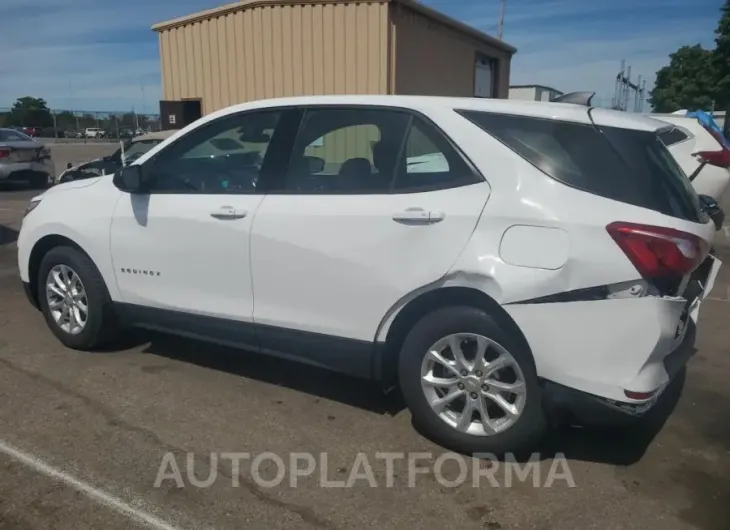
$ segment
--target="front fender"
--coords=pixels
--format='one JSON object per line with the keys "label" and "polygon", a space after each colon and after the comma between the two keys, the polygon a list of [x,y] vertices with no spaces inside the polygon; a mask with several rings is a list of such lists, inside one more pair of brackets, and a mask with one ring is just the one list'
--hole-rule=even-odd
{"label": "front fender", "polygon": [[[112,185],[108,183],[92,186],[97,179],[91,179],[87,181],[71,182],[50,189],[42,195],[40,204],[24,218],[18,238],[18,265],[22,282],[31,282],[30,262],[33,251],[40,242],[51,236],[61,237],[69,240],[79,247],[88,255],[102,275],[112,300],[118,300],[119,296],[110,249],[110,231],[113,212],[120,195]],[[114,189],[99,189],[108,186]]]}

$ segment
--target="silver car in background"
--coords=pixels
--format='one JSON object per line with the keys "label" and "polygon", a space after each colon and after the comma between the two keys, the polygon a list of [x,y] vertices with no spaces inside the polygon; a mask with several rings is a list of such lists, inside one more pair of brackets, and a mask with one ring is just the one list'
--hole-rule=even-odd
{"label": "silver car in background", "polygon": [[54,166],[51,156],[50,149],[46,146],[21,132],[13,129],[0,128],[0,184],[12,181],[25,181],[35,188],[45,188],[54,172]]}

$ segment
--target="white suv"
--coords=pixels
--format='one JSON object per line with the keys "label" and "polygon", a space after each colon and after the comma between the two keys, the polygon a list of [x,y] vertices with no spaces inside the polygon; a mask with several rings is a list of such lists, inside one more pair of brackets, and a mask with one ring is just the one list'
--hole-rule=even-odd
{"label": "white suv", "polygon": [[657,119],[671,124],[675,126],[662,132],[659,136],[692,182],[694,187],[697,192],[711,197],[719,202],[730,181],[730,150],[726,147],[727,143],[720,133],[706,127],[695,117],[688,116],[684,114],[656,114],[650,115]]}
{"label": "white suv", "polygon": [[638,416],[651,407],[691,353],[698,306],[713,284],[720,263],[707,253],[715,231],[690,184],[656,135],[666,124],[648,118],[571,104],[396,96],[332,96],[261,101],[229,107],[196,121],[114,175],[57,185],[32,201],[18,240],[19,269],[30,300],[41,309],[52,332],[68,347],[87,350],[113,338],[121,326],[138,326],[296,359],[355,376],[399,384],[416,422],[441,444],[468,452],[496,452],[524,449],[541,437],[550,414],[570,411],[579,422],[601,410],[605,416]]}

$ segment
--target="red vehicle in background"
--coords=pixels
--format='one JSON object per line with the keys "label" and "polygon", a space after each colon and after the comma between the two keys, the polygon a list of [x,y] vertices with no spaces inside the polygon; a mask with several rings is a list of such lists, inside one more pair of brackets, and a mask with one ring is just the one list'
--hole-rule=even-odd
{"label": "red vehicle in background", "polygon": [[31,137],[36,137],[38,133],[38,129],[34,127],[22,127],[20,130],[25,134]]}

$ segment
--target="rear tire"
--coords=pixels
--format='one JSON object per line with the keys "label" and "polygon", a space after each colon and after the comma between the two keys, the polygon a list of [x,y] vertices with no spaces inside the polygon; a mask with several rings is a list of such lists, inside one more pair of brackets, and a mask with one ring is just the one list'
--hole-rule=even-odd
{"label": "rear tire", "polygon": [[[486,453],[498,455],[528,451],[543,437],[547,424],[542,405],[541,390],[532,356],[519,341],[515,340],[484,311],[473,307],[447,307],[430,313],[417,322],[405,339],[399,358],[399,380],[405,400],[412,413],[414,422],[426,436],[446,447],[465,454]],[[481,363],[477,361],[480,351],[488,362]],[[438,366],[444,366],[443,360],[452,367],[438,370]],[[459,351],[462,355],[453,355],[453,349]],[[486,422],[482,420],[482,413],[488,417]],[[433,356],[432,351],[440,351],[438,356]],[[508,387],[516,392],[505,391]],[[442,386],[448,380],[449,386]]]}
{"label": "rear tire", "polygon": [[117,336],[119,330],[118,321],[112,306],[112,302],[102,276],[91,259],[78,249],[66,246],[52,248],[44,257],[39,268],[38,283],[38,297],[40,306],[49,328],[60,341],[69,348],[86,351],[96,348],[110,341]]}
{"label": "rear tire", "polygon": [[35,172],[29,174],[29,183],[32,189],[46,189],[48,186],[49,177],[47,174]]}

